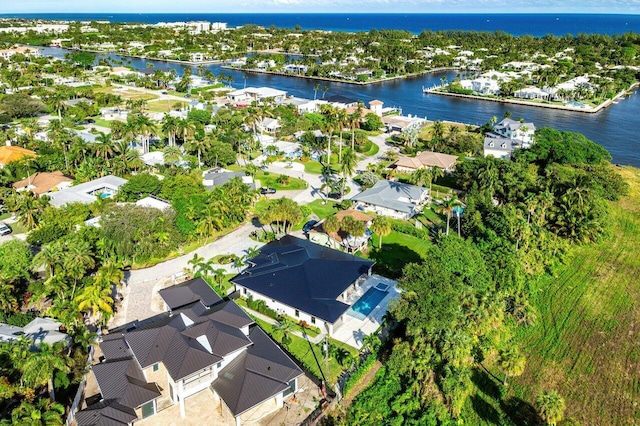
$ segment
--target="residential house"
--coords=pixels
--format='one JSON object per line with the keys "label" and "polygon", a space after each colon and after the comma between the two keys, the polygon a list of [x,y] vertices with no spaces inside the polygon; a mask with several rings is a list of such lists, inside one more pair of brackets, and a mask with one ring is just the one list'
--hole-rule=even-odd
{"label": "residential house", "polygon": [[412,172],[419,169],[436,167],[441,169],[446,172],[452,172],[455,168],[458,157],[454,155],[453,155],[427,151],[418,153],[415,157],[401,156],[394,164],[399,172]]}
{"label": "residential house", "polygon": [[143,198],[137,201],[136,201],[135,205],[140,207],[153,208],[163,211],[171,208],[171,204],[167,201],[152,195]]}
{"label": "residential house", "polygon": [[65,105],[71,107],[77,106],[79,104],[83,103],[90,106],[94,104],[93,100],[86,98],[82,97],[80,98],[72,99],[65,101],[64,102]]}
{"label": "residential house", "polygon": [[280,155],[286,158],[290,159],[294,159],[301,158],[303,152],[299,143],[293,142],[281,141],[277,141],[267,144],[263,144],[262,147],[264,155]]}
{"label": "residential house", "polygon": [[383,114],[383,102],[379,100],[373,100],[369,102],[370,110],[375,114],[382,118]]}
{"label": "residential house", "polygon": [[72,185],[73,180],[67,177],[60,171],[54,172],[37,172],[30,175],[26,178],[11,184],[18,191],[24,191],[28,190],[38,195],[46,194],[64,189]]}
{"label": "residential house", "polygon": [[365,231],[364,235],[356,237],[341,229],[336,232],[327,232],[323,226],[324,221],[310,230],[309,235],[309,240],[317,244],[325,245],[337,249],[343,248],[349,252],[356,252],[366,247],[372,234],[368,228],[374,218],[358,210],[349,209],[340,211],[335,214],[340,224],[346,216],[350,217],[356,221],[364,222],[364,227]]}
{"label": "residential house", "polygon": [[324,98],[324,100],[335,107],[343,109],[350,107],[357,107],[358,103],[358,100],[341,95],[334,95]]}
{"label": "residential house", "polygon": [[241,295],[255,299],[264,300],[269,307],[281,313],[316,326],[331,335],[340,327],[350,306],[347,302],[349,297],[370,274],[374,262],[288,235],[261,247],[259,255],[247,261],[250,266],[230,280]]}
{"label": "residential house", "polygon": [[418,213],[422,205],[427,201],[429,192],[426,188],[416,186],[392,181],[382,180],[376,183],[373,187],[365,190],[350,199],[355,202],[356,208],[367,211],[373,211],[378,214],[406,220],[412,217]]}
{"label": "residential house", "polygon": [[12,162],[21,160],[27,157],[37,157],[37,155],[34,151],[17,146],[6,145],[8,146],[0,146],[0,168],[2,168],[8,164]]}
{"label": "residential house", "polygon": [[159,291],[167,312],[140,322],[126,325],[101,337],[100,348],[103,355],[101,362],[90,367],[99,391],[99,400],[75,414],[78,426],[100,425],[129,425],[140,419],[152,418],[162,409],[179,404],[181,418],[188,418],[184,399],[204,391],[211,397],[211,404],[198,409],[211,411],[212,424],[233,422],[237,425],[254,421],[284,406],[284,399],[297,390],[297,381],[304,373],[261,328],[233,301],[223,301],[201,277]]}
{"label": "residential house", "polygon": [[104,107],[100,109],[101,118],[105,120],[117,120],[126,121],[129,115],[129,111],[120,107]]}
{"label": "residential house", "polygon": [[286,97],[286,92],[281,90],[265,87],[253,88],[255,87],[248,87],[228,93],[227,96],[228,101],[237,104],[249,104],[255,101],[258,102],[262,102],[267,99],[272,99],[275,103],[282,102]]}
{"label": "residential house", "polygon": [[256,190],[256,184],[252,176],[247,176],[245,172],[241,171],[235,172],[218,167],[213,169],[203,172],[203,185],[208,189],[218,186],[222,186],[232,180],[238,178],[252,190]]}
{"label": "residential house", "polygon": [[32,349],[36,349],[41,343],[52,344],[63,342],[67,345],[71,344],[71,338],[65,333],[61,331],[62,323],[50,318],[36,318],[23,327],[0,323],[0,342],[11,342],[18,339],[22,336],[32,341]]}
{"label": "residential house", "polygon": [[522,143],[524,148],[529,148],[533,142],[533,138],[536,128],[533,122],[522,122],[510,119],[511,118],[505,118],[494,126],[493,132],[503,137],[516,140]]}
{"label": "residential house", "polygon": [[274,134],[283,127],[278,118],[274,118],[264,117],[256,126],[258,131],[262,132],[266,132]]}
{"label": "residential house", "polygon": [[507,159],[511,159],[511,155],[516,149],[520,149],[521,145],[512,139],[503,137],[493,133],[485,134],[483,152],[485,157],[492,156],[496,158]]}
{"label": "residential house", "polygon": [[386,131],[389,132],[397,131],[398,132],[409,132],[414,130],[418,130],[426,124],[426,119],[415,116],[407,115],[409,116],[395,115],[389,115],[381,117],[385,127]]}
{"label": "residential house", "polygon": [[90,204],[94,202],[99,198],[103,199],[114,196],[118,191],[119,187],[128,182],[128,180],[111,175],[108,175],[101,178],[77,185],[66,188],[50,194],[50,203],[54,206],[63,206],[70,203],[77,202],[84,204]]}

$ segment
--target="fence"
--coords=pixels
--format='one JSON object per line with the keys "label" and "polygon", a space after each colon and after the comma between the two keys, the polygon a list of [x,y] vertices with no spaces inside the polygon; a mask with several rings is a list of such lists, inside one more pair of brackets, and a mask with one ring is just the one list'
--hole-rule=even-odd
{"label": "fence", "polygon": [[[69,426],[71,425],[75,418],[75,413],[77,412],[81,402],[86,384],[87,380],[87,375],[90,373],[86,373],[79,386],[69,411],[66,421],[66,425]],[[102,330],[98,329],[98,336],[95,343],[90,346],[87,362],[88,366],[92,364],[96,345]]]}

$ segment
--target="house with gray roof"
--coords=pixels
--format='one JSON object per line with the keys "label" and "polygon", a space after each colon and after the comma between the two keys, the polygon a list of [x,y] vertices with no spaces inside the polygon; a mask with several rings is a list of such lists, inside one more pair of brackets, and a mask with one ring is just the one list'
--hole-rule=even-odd
{"label": "house with gray roof", "polygon": [[32,349],[36,349],[41,343],[51,344],[55,344],[60,342],[71,343],[70,337],[65,333],[60,331],[61,323],[50,318],[36,318],[23,327],[15,326],[3,323],[0,323],[0,342],[11,342],[18,339],[22,336],[32,341]]}
{"label": "house with gray roof", "polygon": [[529,149],[535,142],[533,137],[536,129],[535,125],[530,122],[524,122],[513,120],[509,118],[505,118],[494,126],[493,131],[485,134],[483,152],[485,157],[490,156],[505,159],[511,159],[512,152],[518,149]]}
{"label": "house with gray roof", "polygon": [[50,194],[51,199],[50,203],[56,207],[63,206],[70,203],[77,202],[84,204],[90,204],[94,202],[99,198],[106,198],[114,196],[118,191],[121,186],[128,182],[128,180],[118,177],[112,175],[108,175],[98,179],[63,189],[59,191]]}
{"label": "house with gray roof", "polygon": [[365,190],[350,199],[354,202],[357,209],[367,211],[372,211],[378,214],[406,220],[412,217],[419,212],[422,205],[428,200],[429,192],[427,188],[420,187],[413,185],[397,182],[384,180],[380,180],[371,188]]}
{"label": "house with gray roof", "polygon": [[100,393],[86,400],[99,400],[76,413],[78,426],[97,425],[130,425],[138,420],[150,418],[164,408],[179,405],[181,418],[189,418],[184,399],[202,392],[212,395],[212,405],[202,406],[199,410],[211,410],[212,414],[221,413],[225,418],[234,419],[236,425],[260,418],[284,406],[284,398],[297,390],[297,381],[304,373],[282,350],[235,302],[221,299],[202,278],[198,278],[159,291],[167,311],[163,314],[113,330],[101,337],[100,346],[103,357],[91,369]]}
{"label": "house with gray roof", "polygon": [[374,262],[299,238],[287,235],[262,247],[259,254],[248,261],[250,266],[230,280],[243,296],[265,301],[268,306],[276,311],[318,327],[330,335],[343,323],[347,311],[350,307],[348,301],[360,283],[370,275]]}
{"label": "house with gray roof", "polygon": [[244,171],[238,171],[234,172],[217,166],[216,168],[203,172],[203,185],[208,189],[218,186],[222,186],[234,179],[238,178],[250,188],[250,189],[255,190],[256,186],[255,182],[252,176],[248,176]]}

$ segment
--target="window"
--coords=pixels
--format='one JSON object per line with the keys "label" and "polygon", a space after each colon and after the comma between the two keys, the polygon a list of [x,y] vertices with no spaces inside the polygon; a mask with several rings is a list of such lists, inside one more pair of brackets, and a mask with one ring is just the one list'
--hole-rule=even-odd
{"label": "window", "polygon": [[153,364],[153,370],[154,372],[158,371],[159,367],[158,363],[154,363],[156,364]]}
{"label": "window", "polygon": [[299,311],[300,310],[295,310],[295,316],[298,317],[300,316]]}
{"label": "window", "polygon": [[219,361],[216,365],[216,368],[220,369],[222,365],[221,361],[220,363]]}
{"label": "window", "polygon": [[283,397],[285,397],[290,394],[296,391],[296,379],[292,380],[288,383],[289,387],[283,392]]}
{"label": "window", "polygon": [[155,401],[151,401],[141,406],[143,407],[142,408],[142,416],[143,418],[147,418],[155,414]]}
{"label": "window", "polygon": [[247,294],[247,289],[245,288],[243,288],[243,294],[247,295],[245,294]]}
{"label": "window", "polygon": [[311,319],[311,323],[314,324],[316,323],[316,318],[312,316]]}

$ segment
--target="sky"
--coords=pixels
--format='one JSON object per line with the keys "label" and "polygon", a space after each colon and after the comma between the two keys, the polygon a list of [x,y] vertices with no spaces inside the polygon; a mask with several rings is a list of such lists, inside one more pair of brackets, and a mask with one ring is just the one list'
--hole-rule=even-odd
{"label": "sky", "polygon": [[163,13],[323,13],[605,13],[640,14],[640,0],[359,0],[179,0],[109,0],[105,1],[93,0],[0,0],[0,14],[21,13]]}

